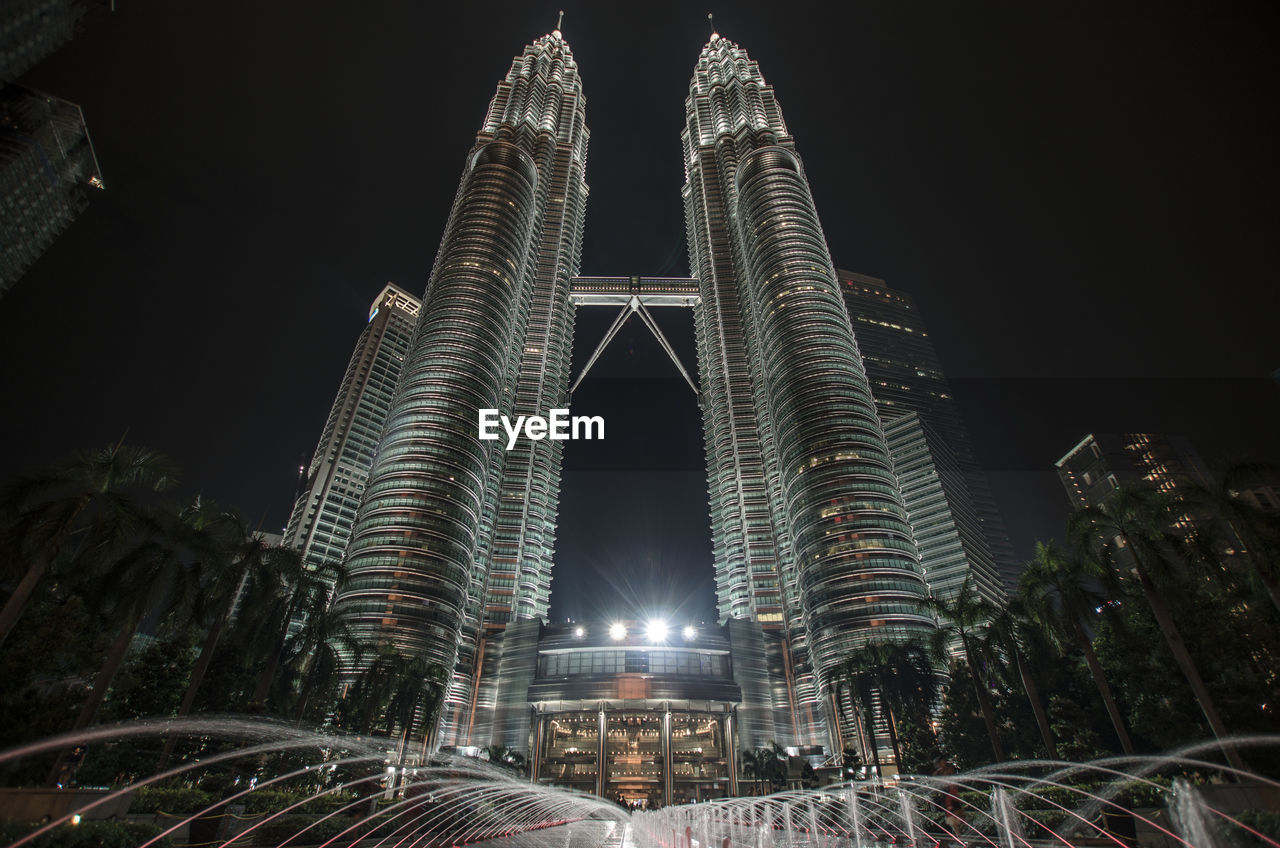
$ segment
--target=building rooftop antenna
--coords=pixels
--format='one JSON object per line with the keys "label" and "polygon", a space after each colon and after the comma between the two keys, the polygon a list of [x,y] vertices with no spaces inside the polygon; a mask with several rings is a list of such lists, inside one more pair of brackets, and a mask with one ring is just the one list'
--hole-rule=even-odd
{"label": "building rooftop antenna", "polygon": [[713,17],[713,13],[708,12],[707,17],[711,31],[711,36],[713,40],[719,36],[715,28]]}
{"label": "building rooftop antenna", "polygon": [[559,10],[558,21],[557,20],[556,30],[561,30],[561,26],[563,18],[564,12],[563,10]]}

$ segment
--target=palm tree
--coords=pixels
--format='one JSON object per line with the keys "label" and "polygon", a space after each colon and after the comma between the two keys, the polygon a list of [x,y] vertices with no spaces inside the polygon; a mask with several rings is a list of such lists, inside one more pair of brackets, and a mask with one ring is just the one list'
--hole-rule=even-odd
{"label": "palm tree", "polygon": [[906,770],[900,752],[901,744],[898,740],[898,725],[905,717],[915,721],[920,726],[928,728],[939,694],[940,676],[936,653],[925,639],[918,638],[886,644],[884,672],[881,685],[886,704],[891,738],[896,744],[899,772]]}
{"label": "palm tree", "polygon": [[908,715],[927,724],[931,707],[936,697],[938,676],[929,650],[920,640],[885,643],[870,643],[853,652],[846,661],[843,672],[848,679],[862,706],[862,713],[866,716],[868,737],[874,756],[878,756],[875,742],[874,715],[877,693],[884,716],[895,765],[900,773],[904,771],[902,748],[898,733],[898,723]]}
{"label": "palm tree", "polygon": [[997,730],[988,682],[984,673],[990,658],[983,649],[983,637],[998,610],[979,596],[970,578],[966,578],[956,596],[950,600],[936,597],[929,600],[929,605],[938,616],[938,639],[953,642],[958,640],[961,644],[973,682],[978,702],[997,762],[1004,762],[1007,758]]}
{"label": "palm tree", "polygon": [[284,665],[292,688],[296,687],[298,701],[293,711],[296,722],[302,722],[310,705],[316,700],[316,696],[332,692],[344,666],[360,666],[363,646],[350,631],[345,618],[335,613],[326,596],[312,595],[310,599],[313,608],[306,614],[302,628],[287,641]]}
{"label": "palm tree", "polygon": [[71,562],[87,551],[101,552],[116,548],[122,538],[127,538],[139,520],[139,507],[126,495],[129,490],[139,488],[162,491],[174,481],[174,471],[166,458],[152,450],[120,443],[103,449],[81,452],[47,472],[22,477],[0,490],[0,528],[5,570],[14,575],[26,568],[0,612],[0,646],[4,643],[45,576],[57,568],[71,569]]}
{"label": "palm tree", "polygon": [[396,682],[386,707],[384,723],[388,735],[397,727],[402,728],[405,740],[414,736],[420,731],[424,738],[431,735],[443,699],[446,676],[443,667],[428,661],[421,655],[396,654],[396,660],[392,669]]}
{"label": "palm tree", "polygon": [[875,724],[875,694],[882,665],[879,646],[871,643],[855,651],[846,658],[838,668],[837,675],[844,678],[857,702],[858,710],[863,719],[869,749],[870,763],[875,769],[879,769],[879,755]]}
{"label": "palm tree", "polygon": [[[1276,609],[1280,612],[1280,513],[1262,508],[1243,494],[1249,489],[1262,486],[1275,487],[1280,479],[1280,469],[1270,463],[1251,461],[1242,461],[1231,464],[1209,484],[1191,481],[1180,487],[1184,502],[1192,512],[1211,515],[1224,523],[1243,549],[1238,552],[1263,587]],[[1202,526],[1197,530],[1202,532],[1208,528]]]}
{"label": "palm tree", "polygon": [[1014,598],[997,613],[991,624],[990,635],[1004,652],[1011,658],[1016,669],[1021,686],[1029,701],[1048,756],[1053,759],[1058,759],[1057,747],[1050,728],[1047,715],[1034,675],[1029,667],[1024,647],[1036,639],[1038,632],[1033,621],[1029,617],[1021,599]]}
{"label": "palm tree", "polygon": [[757,785],[757,794],[763,795],[763,784],[768,784],[771,789],[781,779],[785,777],[784,763],[785,753],[781,746],[774,740],[766,746],[743,752],[743,773],[754,778]]}
{"label": "palm tree", "polygon": [[1028,615],[1058,645],[1074,644],[1082,654],[1125,754],[1133,755],[1135,751],[1124,721],[1083,623],[1102,599],[1089,586],[1100,581],[1103,575],[1098,566],[1082,556],[1065,554],[1052,543],[1037,543],[1035,558],[1027,564],[1020,581],[1019,593]]}
{"label": "palm tree", "polygon": [[97,574],[86,586],[86,596],[96,600],[98,608],[107,619],[119,622],[117,635],[95,680],[95,686],[72,729],[78,730],[92,723],[143,619],[150,612],[162,618],[181,605],[186,589],[181,580],[190,572],[185,568],[184,555],[187,551],[188,529],[179,515],[170,510],[160,509],[145,513],[141,531],[132,546],[109,565],[96,569]]}
{"label": "palm tree", "polygon": [[266,661],[258,675],[250,703],[259,707],[265,706],[273,686],[277,687],[280,670],[290,652],[301,649],[310,650],[317,647],[314,640],[304,647],[290,639],[290,627],[297,629],[299,635],[305,631],[312,616],[327,614],[334,587],[342,583],[346,576],[345,568],[336,563],[324,563],[318,568],[303,567],[299,559],[296,584],[290,590],[276,597],[279,609],[262,616],[264,625],[260,637],[267,647]]}
{"label": "palm tree", "polygon": [[[1157,490],[1149,487],[1122,486],[1114,490],[1100,505],[1081,508],[1070,518],[1069,531],[1084,543],[1103,567],[1128,569],[1135,577],[1178,666],[1186,678],[1214,735],[1220,741],[1229,735],[1210,694],[1183,640],[1156,580],[1175,572],[1180,562],[1187,535],[1177,532],[1176,525],[1186,521],[1184,507]],[[1246,766],[1233,746],[1222,744],[1223,752],[1232,767],[1244,771]]]}
{"label": "palm tree", "polygon": [[[94,722],[116,676],[123,665],[139,625],[149,612],[162,618],[181,605],[187,535],[185,525],[176,513],[165,508],[140,511],[132,545],[92,569],[93,577],[85,583],[86,597],[93,599],[104,620],[118,622],[116,635],[94,680],[94,685],[79,712],[71,730],[81,730]],[[55,762],[48,779],[51,786],[61,782],[69,751],[63,751]]]}
{"label": "palm tree", "polygon": [[349,732],[368,733],[378,731],[390,735],[399,728],[406,740],[421,731],[424,737],[430,737],[443,697],[446,674],[443,668],[429,662],[420,655],[406,655],[387,644],[381,644],[370,664],[359,674],[347,692],[339,709],[340,721]]}
{"label": "palm tree", "polygon": [[[198,572],[194,582],[197,587],[192,603],[195,620],[205,623],[205,634],[177,714],[180,718],[189,714],[222,637],[239,603],[240,623],[251,627],[257,617],[279,610],[278,598],[295,582],[302,566],[297,551],[268,544],[257,533],[252,533],[238,516],[217,510],[209,504],[198,501],[183,514],[201,534],[199,538],[201,556],[194,565]],[[167,763],[176,739],[171,736],[166,741],[160,761],[161,769]]]}
{"label": "palm tree", "polygon": [[745,776],[752,778],[755,785],[755,794],[760,795],[760,782],[764,777],[766,766],[765,754],[771,759],[773,754],[766,749],[744,750],[741,755],[742,759],[742,771]]}

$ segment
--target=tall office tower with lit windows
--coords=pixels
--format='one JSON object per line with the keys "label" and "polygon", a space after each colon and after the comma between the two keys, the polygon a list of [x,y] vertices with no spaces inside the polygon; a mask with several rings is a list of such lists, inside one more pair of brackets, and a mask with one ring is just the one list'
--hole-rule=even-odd
{"label": "tall office tower with lit windows", "polygon": [[949,442],[920,413],[908,412],[884,423],[885,434],[930,593],[937,598],[952,600],[958,596],[967,581],[976,596],[993,605],[1003,605],[1005,594],[983,533],[983,527],[970,497],[963,471]]}
{"label": "tall office tower with lit windows", "polygon": [[503,442],[477,439],[478,409],[494,409],[512,418],[564,405],[573,332],[568,283],[578,270],[587,192],[584,173],[588,139],[581,79],[569,47],[558,30],[526,47],[499,85],[470,153],[423,300],[418,323],[347,549],[349,579],[334,604],[358,638],[369,645],[384,644],[452,670],[437,738],[441,744],[466,744],[472,733],[478,676],[484,667],[486,641],[514,617],[546,615],[561,462],[560,441],[527,441],[508,453]]}
{"label": "tall office tower with lit windows", "polygon": [[[1014,588],[1021,571],[984,470],[979,466],[960,408],[917,307],[910,295],[886,285],[882,279],[837,269],[840,288],[864,360],[867,376],[880,418],[886,423],[909,413],[916,413],[938,438],[958,466],[964,482],[964,494],[957,491],[952,498],[967,497],[980,526],[982,541],[970,545],[984,572],[992,562],[1006,591]],[[988,575],[974,578],[986,585]]]}
{"label": "tall office tower with lit windows", "polygon": [[282,539],[285,546],[299,550],[307,567],[314,570],[340,562],[348,542],[357,509],[370,470],[421,305],[419,299],[388,283],[372,304],[309,466],[303,467],[304,481]]}
{"label": "tall office tower with lit windows", "polygon": [[850,651],[869,642],[903,639],[930,631],[935,624],[924,606],[926,588],[885,439],[796,146],[772,90],[743,48],[714,34],[700,54],[686,102],[684,198],[691,264],[702,298],[695,311],[719,611],[724,618],[752,618],[782,633],[793,726],[777,730],[798,747],[837,743],[834,670]]}
{"label": "tall office tower with lit windows", "polygon": [[1212,476],[1201,455],[1184,436],[1150,433],[1098,433],[1087,435],[1054,465],[1074,510],[1105,503],[1113,490],[1122,485],[1147,485],[1171,495],[1183,494],[1190,485],[1211,486]]}

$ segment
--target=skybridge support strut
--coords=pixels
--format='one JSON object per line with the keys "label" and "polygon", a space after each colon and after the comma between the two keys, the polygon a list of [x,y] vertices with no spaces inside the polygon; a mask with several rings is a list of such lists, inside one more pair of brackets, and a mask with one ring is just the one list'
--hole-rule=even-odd
{"label": "skybridge support strut", "polygon": [[662,332],[649,311],[638,298],[633,298],[631,309],[638,312],[641,318],[651,331],[696,396],[700,396],[699,390],[679,360],[676,353]]}
{"label": "skybridge support strut", "polygon": [[570,388],[569,395],[573,394],[611,341],[615,338],[632,313],[638,313],[643,323],[648,327],[696,396],[701,399],[699,389],[681,363],[676,353],[639,297],[633,295],[620,312]]}

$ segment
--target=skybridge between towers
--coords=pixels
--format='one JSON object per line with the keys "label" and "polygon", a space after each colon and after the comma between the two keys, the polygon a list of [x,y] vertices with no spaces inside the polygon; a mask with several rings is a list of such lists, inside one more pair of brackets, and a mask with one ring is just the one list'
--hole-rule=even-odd
{"label": "skybridge between towers", "polygon": [[570,302],[574,307],[589,306],[612,306],[621,307],[616,318],[574,381],[569,391],[571,396],[611,341],[615,338],[632,314],[637,314],[659,343],[701,403],[701,392],[681,362],[649,311],[649,307],[692,307],[701,303],[698,281],[693,278],[631,276],[627,277],[574,277],[570,285]]}

